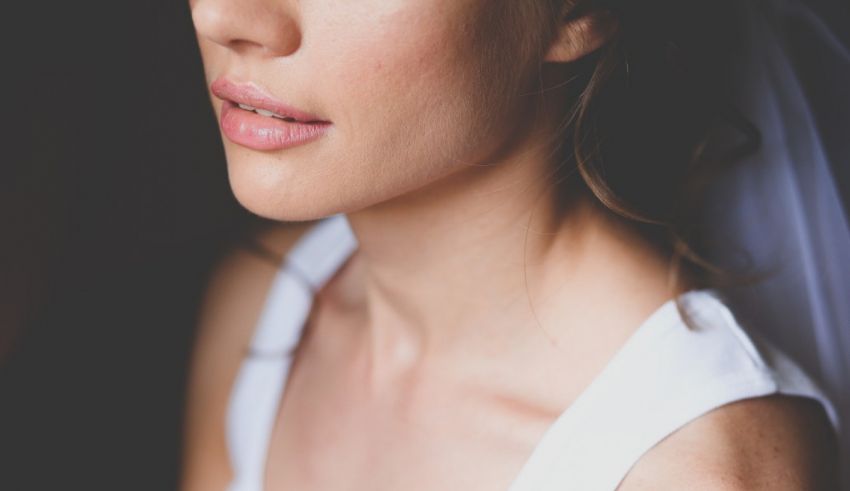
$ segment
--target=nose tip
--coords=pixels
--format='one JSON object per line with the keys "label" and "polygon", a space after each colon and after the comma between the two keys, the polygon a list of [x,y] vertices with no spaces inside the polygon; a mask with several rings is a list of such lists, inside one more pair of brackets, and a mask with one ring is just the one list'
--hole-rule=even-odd
{"label": "nose tip", "polygon": [[257,52],[265,55],[278,56],[288,55],[297,50],[301,42],[301,36],[297,20],[278,5],[270,5],[260,0],[196,0],[191,7],[191,15],[196,30],[200,37],[239,53]]}

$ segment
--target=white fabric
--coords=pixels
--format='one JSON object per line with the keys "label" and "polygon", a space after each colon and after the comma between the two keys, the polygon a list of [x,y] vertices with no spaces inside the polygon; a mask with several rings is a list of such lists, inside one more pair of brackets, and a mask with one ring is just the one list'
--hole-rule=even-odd
{"label": "white fabric", "polygon": [[751,337],[739,324],[716,290],[702,289],[685,292],[684,301],[699,327],[696,331],[688,330],[671,300],[660,307],[630,338],[603,370],[548,430],[513,485],[510,491],[614,490],[642,455],[670,433],[710,410],[737,400],[778,393],[816,398],[824,406],[836,432],[840,423],[834,406],[812,379],[786,356],[764,340]]}
{"label": "white fabric", "polygon": [[310,229],[292,248],[273,282],[251,343],[250,351],[246,356],[234,383],[227,414],[226,430],[229,453],[235,476],[229,491],[262,490],[267,449],[292,360],[292,352],[298,344],[302,329],[312,306],[313,294],[329,279],[356,247],[357,243],[344,215],[335,215],[324,219]]}
{"label": "white fabric", "polygon": [[[735,246],[749,254],[757,268],[778,268],[776,275],[754,286],[734,288],[726,292],[731,306],[747,324],[800,363],[826,390],[844,421],[850,420],[850,224],[843,208],[833,170],[850,166],[850,53],[820,17],[798,0],[766,0],[740,3],[740,15],[746,16],[749,37],[739,69],[739,105],[762,132],[761,152],[737,166],[713,187],[707,210],[709,236],[717,239],[718,247],[711,254],[723,264],[737,264]],[[850,490],[850,430],[845,423],[841,436],[844,485],[841,489]]]}
{"label": "white fabric", "polygon": [[[685,304],[701,328],[691,332],[683,325],[672,298],[648,317],[573,404],[550,426],[511,486],[511,491],[547,490],[552,489],[613,490],[643,453],[675,429],[711,409],[731,401],[773,393],[799,394],[819,400],[824,406],[834,426],[839,424],[835,408],[813,381],[796,364],[766,342],[749,337],[722,302],[720,294],[712,290],[694,290],[685,294]],[[343,215],[335,215],[320,222],[299,240],[271,290],[251,347],[255,355],[246,358],[234,386],[228,414],[228,444],[236,476],[229,491],[262,491],[268,445],[291,362],[291,355],[310,309],[312,291],[329,279],[358,245]],[[298,277],[292,269],[295,260],[299,269]],[[296,279],[303,277],[313,279],[309,284]]]}

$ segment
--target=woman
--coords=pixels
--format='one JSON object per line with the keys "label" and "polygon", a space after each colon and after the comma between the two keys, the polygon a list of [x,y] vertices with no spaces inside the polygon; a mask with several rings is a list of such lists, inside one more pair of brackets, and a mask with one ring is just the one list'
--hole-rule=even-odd
{"label": "woman", "polygon": [[190,0],[213,105],[220,120],[232,189],[242,205],[258,215],[290,224],[270,228],[255,239],[278,255],[276,264],[237,249],[219,266],[204,304],[190,385],[183,490],[336,489],[831,489],[836,471],[835,409],[807,374],[782,353],[745,331],[716,290],[729,278],[700,256],[694,210],[707,177],[749,149],[757,133],[725,105],[730,85],[723,71],[735,51],[736,39],[727,2],[500,0],[309,2],[274,0]]}

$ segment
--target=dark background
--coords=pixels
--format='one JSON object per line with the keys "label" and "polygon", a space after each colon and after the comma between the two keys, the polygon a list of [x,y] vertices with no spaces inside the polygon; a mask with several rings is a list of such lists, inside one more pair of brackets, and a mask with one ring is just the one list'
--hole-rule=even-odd
{"label": "dark background", "polygon": [[[4,8],[3,106],[3,154],[0,158],[0,489],[174,490],[179,470],[180,434],[185,377],[196,312],[205,280],[219,253],[251,223],[248,215],[230,195],[218,128],[210,107],[186,0],[119,1],[92,2],[35,2]],[[847,1],[820,0],[812,3],[837,25],[849,26]],[[850,193],[850,165],[835,169],[846,200]],[[825,59],[811,58],[801,61],[812,74],[823,69]],[[825,111],[824,131],[849,132],[829,124],[829,111]]]}
{"label": "dark background", "polygon": [[29,2],[3,14],[11,24],[3,77],[13,85],[4,98],[4,149],[0,181],[0,441],[0,489],[174,490],[179,462],[180,424],[186,367],[196,312],[205,279],[219,251],[244,227],[247,213],[235,202],[229,190],[218,128],[206,91],[187,1],[146,0],[134,2]]}

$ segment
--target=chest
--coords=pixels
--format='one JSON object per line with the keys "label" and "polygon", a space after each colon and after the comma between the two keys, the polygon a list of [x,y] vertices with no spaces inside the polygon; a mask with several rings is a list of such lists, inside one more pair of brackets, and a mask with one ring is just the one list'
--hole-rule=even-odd
{"label": "chest", "polygon": [[507,489],[512,479],[519,471],[524,457],[530,449],[508,445],[486,446],[487,437],[468,437],[459,439],[448,431],[426,433],[407,430],[404,434],[391,429],[393,425],[361,424],[357,427],[340,424],[328,425],[305,421],[296,432],[281,431],[273,439],[266,471],[266,491],[295,489],[326,490],[425,490],[452,489],[479,490]]}
{"label": "chest", "polygon": [[557,416],[556,412],[524,411],[506,401],[500,401],[461,384],[432,382],[424,383],[420,380],[394,381],[391,390],[370,384],[364,368],[356,363],[338,367],[318,354],[306,352],[293,363],[274,421],[266,458],[265,491],[297,489],[324,490],[430,490],[445,489],[484,490],[507,489],[520,471],[543,433]]}

